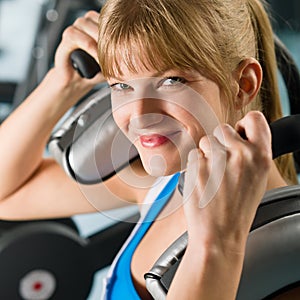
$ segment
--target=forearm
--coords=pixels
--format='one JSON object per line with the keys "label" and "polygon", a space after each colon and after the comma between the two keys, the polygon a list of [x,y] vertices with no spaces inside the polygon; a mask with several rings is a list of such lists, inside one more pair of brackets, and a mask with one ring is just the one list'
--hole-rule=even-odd
{"label": "forearm", "polygon": [[41,163],[44,150],[53,128],[58,121],[71,106],[83,95],[88,91],[90,87],[80,87],[77,92],[75,84],[68,85],[61,80],[55,70],[50,70],[42,82],[29,96],[5,121],[0,128],[0,154],[2,161],[0,171],[0,199],[4,198],[8,195],[13,192],[29,178]]}
{"label": "forearm", "polygon": [[202,299],[222,299],[227,300],[236,298],[236,294],[238,287],[243,261],[244,254],[225,251],[217,247],[205,247],[202,251],[199,245],[194,247],[188,247],[174,278],[167,297],[168,300],[177,299],[201,300]]}

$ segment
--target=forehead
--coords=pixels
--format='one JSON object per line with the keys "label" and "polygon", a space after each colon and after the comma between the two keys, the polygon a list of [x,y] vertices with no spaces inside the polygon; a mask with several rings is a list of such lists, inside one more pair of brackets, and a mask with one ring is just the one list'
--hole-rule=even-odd
{"label": "forehead", "polygon": [[[166,72],[167,70],[173,68],[171,67],[163,66],[159,63],[156,64],[156,67],[153,66],[143,49],[134,48],[134,50],[127,55],[122,54],[122,49],[118,50],[120,51],[115,55],[115,59],[112,65],[112,71],[109,77],[108,75],[108,80],[113,78],[120,79],[134,79],[144,77],[155,77],[160,75]],[[159,58],[156,59],[159,61]]]}
{"label": "forehead", "polygon": [[155,71],[160,72],[170,69],[186,69],[197,65],[192,60],[187,50],[183,51],[178,50],[174,51],[175,47],[166,41],[161,41],[157,36],[152,38],[151,37],[131,36],[121,37],[114,41],[106,39],[106,42],[100,41],[99,52],[99,60],[105,77],[107,78],[124,76],[122,74],[146,73]]}

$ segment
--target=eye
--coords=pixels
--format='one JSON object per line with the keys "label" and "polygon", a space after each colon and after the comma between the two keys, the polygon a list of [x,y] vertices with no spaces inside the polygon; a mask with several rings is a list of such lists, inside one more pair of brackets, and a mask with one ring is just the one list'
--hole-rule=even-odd
{"label": "eye", "polygon": [[117,83],[110,85],[111,89],[115,91],[126,91],[131,89],[131,86],[125,83]]}
{"label": "eye", "polygon": [[186,80],[184,78],[180,77],[170,77],[166,78],[162,80],[161,79],[160,86],[170,87],[173,86],[177,86],[177,85],[186,83]]}

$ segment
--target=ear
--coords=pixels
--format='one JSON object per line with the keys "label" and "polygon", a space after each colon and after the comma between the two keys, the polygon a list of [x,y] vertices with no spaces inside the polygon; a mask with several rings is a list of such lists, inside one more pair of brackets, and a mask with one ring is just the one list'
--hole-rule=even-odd
{"label": "ear", "polygon": [[242,61],[235,70],[233,75],[236,82],[238,86],[238,90],[235,99],[235,108],[240,109],[250,103],[257,95],[261,86],[262,78],[263,75],[261,66],[257,60],[253,58],[247,58]]}

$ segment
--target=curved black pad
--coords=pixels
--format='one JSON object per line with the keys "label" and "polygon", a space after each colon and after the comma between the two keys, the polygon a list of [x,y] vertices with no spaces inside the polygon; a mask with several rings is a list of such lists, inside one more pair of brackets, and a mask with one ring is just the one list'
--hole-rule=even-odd
{"label": "curved black pad", "polygon": [[273,159],[281,155],[288,153],[299,151],[300,147],[300,115],[292,115],[280,119],[270,124],[270,127],[272,135],[272,143]]}
{"label": "curved black pad", "polygon": [[92,78],[98,73],[101,71],[99,64],[97,63],[95,59],[82,49],[77,49],[72,52],[70,57],[72,65],[77,71],[80,75],[81,77],[88,78],[88,79]]}

